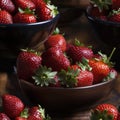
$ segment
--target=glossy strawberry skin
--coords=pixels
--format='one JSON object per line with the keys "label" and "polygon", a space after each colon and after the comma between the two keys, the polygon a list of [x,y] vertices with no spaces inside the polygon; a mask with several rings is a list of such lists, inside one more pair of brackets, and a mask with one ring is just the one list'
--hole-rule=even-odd
{"label": "glossy strawberry skin", "polygon": [[15,10],[15,6],[11,0],[0,0],[0,8],[9,12],[9,13],[13,13]]}
{"label": "glossy strawberry skin", "polygon": [[120,0],[112,0],[112,9],[119,9],[120,7]]}
{"label": "glossy strawberry skin", "polygon": [[109,66],[101,61],[91,60],[89,60],[89,64],[92,68],[92,72],[94,76],[94,81],[93,82],[94,84],[102,82],[103,79],[109,74],[110,70]]}
{"label": "glossy strawberry skin", "polygon": [[77,81],[77,87],[80,87],[89,86],[93,84],[93,76],[92,72],[85,70],[86,71],[82,71],[84,70],[80,71],[79,76],[78,74],[77,79],[78,83]]}
{"label": "glossy strawberry skin", "polygon": [[71,58],[72,58],[73,63],[80,62],[81,62],[83,57],[87,59],[89,59],[93,57],[93,52],[90,48],[82,46],[78,46],[73,45],[69,46],[69,49],[67,51],[67,55]]}
{"label": "glossy strawberry skin", "polygon": [[41,64],[41,60],[43,59],[39,56],[33,53],[25,51],[21,52],[18,56],[17,61],[17,72],[18,78],[26,80],[29,80],[27,81],[31,80],[32,76],[39,67]]}
{"label": "glossy strawberry skin", "polygon": [[29,109],[29,118],[28,116],[27,120],[43,120],[43,119],[39,110],[39,107],[35,106]]}
{"label": "glossy strawberry skin", "polygon": [[56,46],[59,46],[63,52],[66,51],[66,41],[64,37],[62,36],[64,35],[58,34],[54,35],[51,35],[44,44],[46,49]]}
{"label": "glossy strawberry skin", "polygon": [[42,60],[43,58],[42,63],[42,64],[48,67],[51,67],[53,71],[61,71],[61,69],[67,70],[70,65],[70,62],[68,58],[64,55],[59,47],[53,47],[49,49],[42,54]]}
{"label": "glossy strawberry skin", "polygon": [[109,17],[109,20],[113,22],[120,22],[120,13],[118,14],[116,14]]}
{"label": "glossy strawberry skin", "polygon": [[0,113],[0,120],[10,120],[10,118],[4,113]]}
{"label": "glossy strawberry skin", "polygon": [[13,22],[12,17],[8,12],[4,10],[0,10],[0,24],[12,24]]}
{"label": "glossy strawberry skin", "polygon": [[117,120],[118,115],[118,111],[116,107],[111,104],[103,103],[105,104],[101,104],[96,107],[95,110],[104,111],[105,109],[108,113],[108,114],[113,116],[114,117],[113,120]]}
{"label": "glossy strawberry skin", "polygon": [[30,0],[14,0],[17,7],[23,9],[23,10],[27,8],[31,9],[32,10],[36,8],[34,3]]}
{"label": "glossy strawberry skin", "polygon": [[36,12],[38,17],[38,21],[45,21],[51,19],[52,19],[51,12],[51,11],[47,6],[45,3],[40,3],[42,4],[38,4],[36,8]]}
{"label": "glossy strawberry skin", "polygon": [[17,97],[12,95],[6,94],[2,96],[2,100],[3,108],[5,112],[10,118],[14,118],[20,115],[20,114],[23,110],[24,109],[24,105],[22,101]]}
{"label": "glossy strawberry skin", "polygon": [[28,120],[26,118],[18,117],[16,117],[15,120]]}
{"label": "glossy strawberry skin", "polygon": [[37,21],[35,16],[31,14],[21,13],[18,12],[14,17],[14,19],[13,17],[14,23],[36,23]]}

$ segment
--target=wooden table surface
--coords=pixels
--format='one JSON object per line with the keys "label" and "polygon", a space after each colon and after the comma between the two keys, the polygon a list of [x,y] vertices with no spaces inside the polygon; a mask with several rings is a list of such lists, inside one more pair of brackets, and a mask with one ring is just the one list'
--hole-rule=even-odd
{"label": "wooden table surface", "polygon": [[[59,23],[58,26],[63,34],[64,33],[65,33],[65,37],[68,42],[72,41],[76,38],[87,45],[92,45],[94,51],[98,51],[100,50],[104,52],[102,53],[109,53],[109,47],[105,44],[103,43],[96,37],[92,28],[88,22],[83,12],[83,15],[82,15],[75,20],[72,21],[68,23]],[[19,88],[19,86],[17,82],[15,76],[14,78],[14,73],[9,73],[3,72],[5,73],[0,73],[0,95],[3,95],[4,93],[8,93],[16,95],[21,98],[21,99],[25,101],[26,105],[28,101],[24,99]],[[90,113],[90,109],[83,111],[78,111],[75,113],[69,114],[69,112],[65,115],[62,114],[62,110],[59,117],[55,116],[52,116],[53,120],[89,120],[90,118],[89,119]],[[117,106],[118,105],[120,104],[120,76],[119,74],[116,82],[116,83],[113,90],[108,97],[107,95],[106,98],[101,102],[106,102],[111,103]],[[119,71],[118,70],[118,75],[119,73]]]}

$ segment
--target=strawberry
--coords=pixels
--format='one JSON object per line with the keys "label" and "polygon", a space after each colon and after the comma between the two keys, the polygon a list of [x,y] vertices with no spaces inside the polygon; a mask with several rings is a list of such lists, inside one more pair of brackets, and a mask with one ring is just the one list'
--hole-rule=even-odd
{"label": "strawberry", "polygon": [[55,79],[57,72],[56,71],[52,71],[52,69],[50,68],[45,67],[47,66],[40,66],[33,77],[31,77],[35,80],[35,84],[41,86],[41,87],[45,86],[49,86],[49,84],[54,84],[57,82],[55,81],[56,77]]}
{"label": "strawberry", "polygon": [[70,62],[68,58],[62,53],[61,49],[57,46],[55,47],[49,48],[47,51],[43,52],[42,57],[43,61],[42,59],[42,64],[48,67],[51,67],[53,71],[60,71],[61,69],[68,70],[66,69],[70,66]]}
{"label": "strawberry", "polygon": [[28,8],[32,10],[36,8],[34,3],[30,0],[14,0],[17,7],[23,9],[24,11],[27,7]]}
{"label": "strawberry", "polygon": [[9,12],[9,13],[13,13],[15,10],[15,6],[11,0],[0,0],[0,8]]}
{"label": "strawberry", "polygon": [[112,10],[110,14],[108,19],[113,22],[120,22],[120,9],[116,10]]}
{"label": "strawberry", "polygon": [[0,113],[0,120],[10,120],[10,118],[4,113]]}
{"label": "strawberry", "polygon": [[110,70],[109,66],[103,62],[101,61],[93,60],[89,60],[89,64],[92,68],[92,72],[94,76],[94,84],[102,82],[102,81],[106,76],[107,78],[108,73],[109,75]]}
{"label": "strawberry", "polygon": [[24,109],[24,105],[22,101],[17,97],[13,95],[6,94],[2,96],[2,102],[4,111],[10,118],[14,118],[20,115],[20,114],[23,110]]}
{"label": "strawberry", "polygon": [[38,69],[41,64],[41,60],[42,60],[41,56],[37,55],[39,54],[33,50],[31,50],[25,49],[27,50],[23,50],[18,56],[17,61],[17,72],[18,78],[22,79],[27,80],[29,81],[32,77],[37,69]]}
{"label": "strawberry", "polygon": [[105,120],[117,120],[118,115],[118,111],[116,107],[114,105],[106,103],[102,103],[104,104],[100,104],[97,106],[95,108],[92,112],[91,120],[100,120],[98,119]]}
{"label": "strawberry", "polygon": [[45,117],[45,113],[44,109],[43,109],[39,106],[35,106],[29,109],[29,115],[27,119],[28,120],[43,120]]}
{"label": "strawberry", "polygon": [[18,14],[17,12],[16,15],[13,17],[14,23],[33,23],[37,22],[36,18],[33,12],[29,9],[25,9],[25,11],[19,10]]}
{"label": "strawberry", "polygon": [[59,47],[63,52],[66,51],[66,41],[63,35],[58,33],[56,34],[54,34],[50,36],[49,37],[45,42],[44,44],[46,49],[56,46],[60,46]]}
{"label": "strawberry", "polygon": [[12,24],[13,22],[12,17],[8,12],[4,10],[0,10],[0,24]]}
{"label": "strawberry", "polygon": [[37,4],[36,9],[36,13],[38,17],[39,22],[40,21],[44,21],[54,18],[58,13],[57,7],[54,6],[50,4],[46,4],[45,2],[39,2],[39,4]]}
{"label": "strawberry", "polygon": [[109,57],[106,56],[108,55],[103,54],[100,52],[97,53],[102,57],[94,58],[96,59],[91,59],[89,60],[89,64],[92,69],[92,72],[94,76],[94,81],[93,82],[94,84],[99,83],[103,81],[110,80],[112,78],[113,80],[112,76],[113,76],[110,72],[112,66],[113,68],[113,64],[114,63],[110,62],[110,60],[115,50],[115,48],[114,48],[111,53]]}
{"label": "strawberry", "polygon": [[92,72],[85,70],[86,71],[83,70],[82,69],[77,77],[77,82],[78,80],[77,85],[77,87],[80,87],[89,86],[93,84],[93,76]]}
{"label": "strawberry", "polygon": [[93,57],[93,53],[92,49],[84,46],[77,40],[75,40],[75,44],[73,45],[69,45],[69,48],[67,50],[67,55],[73,60],[73,64],[74,63],[82,61],[83,58],[85,58],[89,59]]}
{"label": "strawberry", "polygon": [[118,114],[117,120],[120,120],[120,111]]}
{"label": "strawberry", "polygon": [[118,0],[112,0],[112,9],[116,9],[116,10],[120,8],[120,1]]}
{"label": "strawberry", "polygon": [[26,118],[20,117],[16,117],[15,120],[28,120]]}
{"label": "strawberry", "polygon": [[82,87],[92,85],[93,81],[93,76],[92,72],[85,70],[76,69],[76,70],[70,67],[68,70],[69,71],[61,70],[62,71],[58,73],[59,78],[62,85],[66,87]]}

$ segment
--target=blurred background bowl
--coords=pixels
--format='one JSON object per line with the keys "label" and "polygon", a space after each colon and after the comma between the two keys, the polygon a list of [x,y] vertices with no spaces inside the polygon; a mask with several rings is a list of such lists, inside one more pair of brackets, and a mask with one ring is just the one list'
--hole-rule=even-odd
{"label": "blurred background bowl", "polygon": [[5,66],[9,66],[9,63],[12,63],[12,61],[16,62],[16,58],[18,54],[20,51],[20,49],[28,47],[33,49],[38,50],[40,49],[41,45],[48,37],[53,31],[57,23],[59,18],[59,14],[58,13],[53,19],[41,22],[34,23],[30,24],[0,24],[0,61],[2,64],[5,60],[6,62],[7,63],[3,64],[3,68],[5,68]]}
{"label": "blurred background bowl", "polygon": [[112,90],[113,89],[115,80],[109,80],[109,81],[94,85],[85,87],[69,88],[64,88],[46,87],[42,87],[36,86],[33,84],[29,82],[23,80],[19,80],[19,81],[23,95],[24,96],[34,104],[39,104],[46,108],[47,111],[57,112],[62,110],[62,112],[69,111],[67,110],[72,110],[81,109],[81,110],[86,108],[88,109],[93,105],[94,105],[99,101],[108,95]]}
{"label": "blurred background bowl", "polygon": [[110,50],[111,52],[114,47],[117,48],[113,56],[112,57],[112,61],[116,62],[116,66],[117,64],[116,68],[120,70],[120,66],[119,64],[120,60],[119,58],[120,54],[119,50],[120,52],[120,23],[108,21],[105,21],[98,18],[94,17],[90,15],[91,10],[91,6],[88,6],[86,10],[86,16],[88,19],[88,20],[92,26],[93,29],[95,34],[99,40],[103,42],[103,44],[105,44],[108,48],[109,49],[107,54],[109,54]]}

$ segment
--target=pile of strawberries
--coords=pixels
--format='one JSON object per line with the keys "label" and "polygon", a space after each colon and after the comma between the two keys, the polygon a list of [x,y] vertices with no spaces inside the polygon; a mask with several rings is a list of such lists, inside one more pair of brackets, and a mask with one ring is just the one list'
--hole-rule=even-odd
{"label": "pile of strawberries", "polygon": [[29,107],[24,105],[24,104],[21,100],[21,99],[13,95],[8,94],[4,94],[2,97],[2,111],[0,111],[0,120],[51,120],[50,116],[45,114],[45,110],[41,108],[43,107],[39,106],[41,105]]}
{"label": "pile of strawberries", "polygon": [[44,21],[51,19],[56,16],[57,13],[58,15],[57,7],[53,6],[49,0],[0,0],[0,24],[4,24],[21,23],[34,23]]}
{"label": "pile of strawberries", "polygon": [[92,8],[90,13],[92,16],[105,21],[120,22],[120,0],[91,0]]}
{"label": "pile of strawberries", "polygon": [[108,103],[103,103],[98,105],[93,109],[91,110],[91,114],[92,112],[90,120],[120,120],[120,113],[118,108],[112,104]]}
{"label": "pile of strawberries", "polygon": [[82,44],[79,40],[75,40],[75,42],[73,43],[68,43],[63,35],[59,33],[57,33],[51,35],[44,44],[45,48],[43,52],[39,53],[33,50],[26,49],[26,50],[21,51],[19,55],[18,56],[16,64],[17,71],[17,75],[19,79],[22,79],[32,83],[36,85],[42,86],[57,87],[80,87],[89,86],[113,79],[117,78],[117,72],[113,67],[113,63],[109,61],[111,57],[115,49],[115,47],[113,50],[109,57],[108,57],[100,52],[99,52],[95,54],[90,46],[86,46]]}

